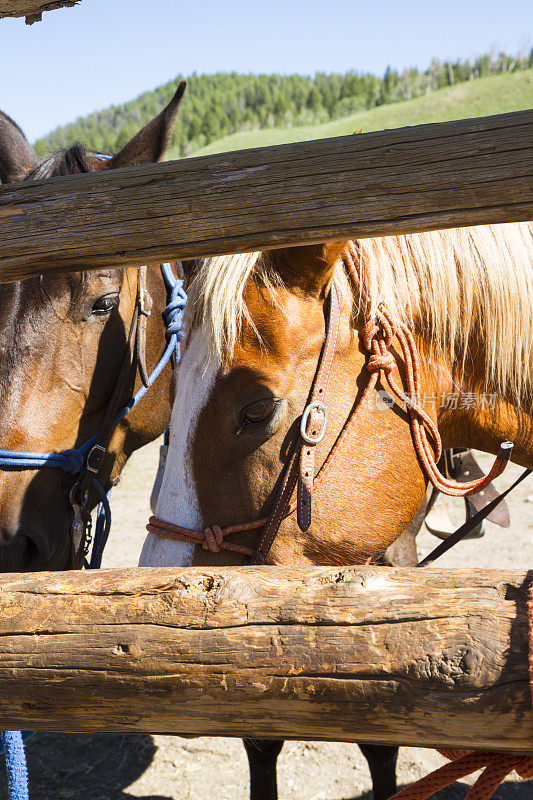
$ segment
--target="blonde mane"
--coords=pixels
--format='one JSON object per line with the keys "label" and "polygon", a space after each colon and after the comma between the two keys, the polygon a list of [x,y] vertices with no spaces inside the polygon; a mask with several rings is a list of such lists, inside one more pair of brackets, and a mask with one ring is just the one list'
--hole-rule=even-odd
{"label": "blonde mane", "polygon": [[[393,314],[419,331],[434,353],[444,356],[461,371],[468,357],[481,349],[485,358],[487,388],[520,404],[533,399],[533,223],[509,223],[359,240],[360,274],[374,305],[384,301]],[[206,325],[213,352],[220,356],[231,353],[244,319],[251,321],[244,299],[244,289],[249,278],[253,277],[269,287],[274,298],[280,281],[260,251],[207,259],[200,268],[191,286],[192,314],[188,317]],[[346,286],[344,271],[340,261],[337,269]],[[354,297],[354,307],[360,300]]]}

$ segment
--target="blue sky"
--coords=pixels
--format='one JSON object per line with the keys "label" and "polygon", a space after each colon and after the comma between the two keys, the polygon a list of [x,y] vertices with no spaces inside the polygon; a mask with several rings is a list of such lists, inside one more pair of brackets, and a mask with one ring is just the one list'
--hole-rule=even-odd
{"label": "blue sky", "polygon": [[425,68],[433,56],[440,58],[472,57],[493,47],[513,52],[532,47],[533,3],[529,0],[368,0],[269,0],[265,3],[244,0],[85,0],[78,7],[46,13],[41,23],[28,27],[23,20],[0,20],[0,107],[20,123],[31,140],[78,116],[132,98],[181,74],[221,71],[303,73],[355,70],[383,73],[388,63],[398,68],[414,65]]}

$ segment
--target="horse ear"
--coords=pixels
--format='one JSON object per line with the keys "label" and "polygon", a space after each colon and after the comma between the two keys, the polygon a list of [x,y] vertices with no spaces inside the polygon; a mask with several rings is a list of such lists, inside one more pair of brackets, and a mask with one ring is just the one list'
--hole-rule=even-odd
{"label": "horse ear", "polygon": [[4,183],[21,181],[36,162],[36,157],[24,134],[17,124],[7,115],[0,111],[0,181]]}
{"label": "horse ear", "polygon": [[275,270],[279,273],[286,285],[297,288],[306,294],[323,300],[327,296],[332,282],[334,269],[346,246],[347,242],[331,242],[326,244],[286,248],[270,251],[269,257]]}
{"label": "horse ear", "polygon": [[178,88],[169,104],[149,123],[126,144],[118,154],[104,162],[107,169],[111,169],[150,163],[161,161],[165,155],[176,120],[178,109],[186,87],[186,81],[180,81]]}

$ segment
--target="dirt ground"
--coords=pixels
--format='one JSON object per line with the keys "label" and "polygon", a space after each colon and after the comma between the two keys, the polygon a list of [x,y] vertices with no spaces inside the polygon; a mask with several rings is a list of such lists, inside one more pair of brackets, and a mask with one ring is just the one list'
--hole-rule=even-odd
{"label": "dirt ground", "polygon": [[[173,800],[248,800],[248,776],[246,756],[240,740],[217,738],[182,739],[170,736],[37,734],[29,741],[27,750],[33,800]],[[279,760],[279,800],[365,800],[371,797],[369,776],[365,761],[356,745],[308,742],[286,743]],[[512,526],[505,530],[489,524],[484,539],[463,542],[439,561],[440,566],[501,568],[533,565],[533,476],[519,487],[510,502]],[[136,565],[149,512],[148,500],[158,457],[158,445],[154,444],[137,454],[128,464],[121,483],[114,492],[112,503],[114,516],[112,533],[104,561],[104,567]],[[400,786],[408,784],[445,761],[435,751],[419,748],[401,748],[398,772]],[[533,781],[523,782],[514,775],[495,794],[496,800],[524,800],[533,798]],[[440,800],[463,800],[468,788],[468,781],[463,781],[435,795]],[[428,552],[438,541],[425,530],[419,538],[420,555]],[[497,483],[500,489],[506,488],[520,471],[512,465]],[[451,511],[456,521],[460,521],[460,505]],[[0,798],[5,797],[6,788],[0,775]],[[486,467],[489,459],[480,462]]]}

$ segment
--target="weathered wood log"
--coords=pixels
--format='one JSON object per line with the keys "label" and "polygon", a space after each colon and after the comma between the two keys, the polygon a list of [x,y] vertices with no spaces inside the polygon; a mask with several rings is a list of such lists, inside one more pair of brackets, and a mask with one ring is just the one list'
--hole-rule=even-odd
{"label": "weathered wood log", "polygon": [[517,221],[533,218],[533,112],[524,112],[264,148],[94,174],[13,184],[0,188],[0,280],[12,280],[54,270],[75,270],[145,263],[358,237],[367,237],[494,222]]}
{"label": "weathered wood log", "polygon": [[11,17],[25,17],[28,24],[39,20],[43,12],[65,7],[70,7],[78,4],[82,0],[55,0],[51,1],[41,0],[0,0],[0,18]]}
{"label": "weathered wood log", "polygon": [[136,731],[212,735],[299,738],[494,749],[533,753],[533,718],[528,676],[527,586],[533,576],[522,571],[388,569],[369,567],[298,569],[249,567],[217,569],[157,569],[3,575],[0,579],[0,728],[101,732]]}

